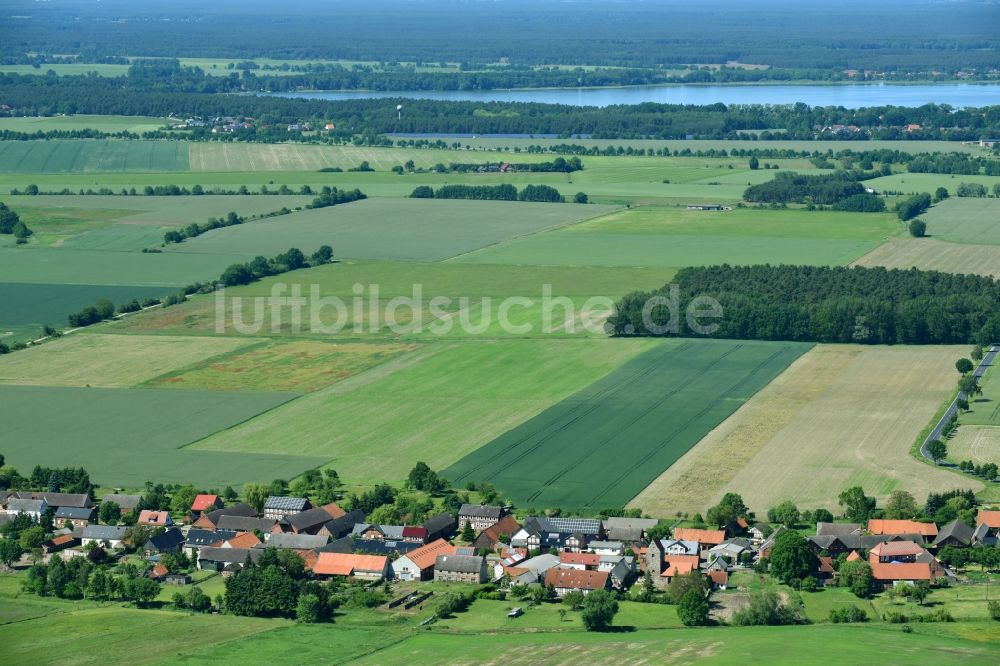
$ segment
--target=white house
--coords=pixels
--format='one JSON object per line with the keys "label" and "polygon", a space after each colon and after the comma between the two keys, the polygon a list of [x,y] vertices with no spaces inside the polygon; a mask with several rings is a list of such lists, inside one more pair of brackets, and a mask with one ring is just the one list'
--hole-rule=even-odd
{"label": "white house", "polygon": [[40,522],[42,515],[48,510],[48,505],[44,499],[22,499],[12,498],[8,500],[5,510],[5,513],[12,518],[20,514],[28,515],[35,522]]}

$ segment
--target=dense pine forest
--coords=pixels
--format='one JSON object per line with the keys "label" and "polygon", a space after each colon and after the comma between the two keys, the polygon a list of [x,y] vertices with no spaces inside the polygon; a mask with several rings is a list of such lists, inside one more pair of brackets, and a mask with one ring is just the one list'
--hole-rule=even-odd
{"label": "dense pine forest", "polygon": [[794,266],[736,266],[686,267],[676,274],[678,297],[672,305],[650,305],[645,319],[643,309],[651,297],[658,296],[671,300],[670,284],[654,292],[636,292],[624,297],[616,306],[616,313],[609,321],[615,336],[641,335],[688,336],[692,332],[680,322],[679,330],[655,330],[668,324],[673,309],[682,321],[694,298],[714,298],[722,307],[722,316],[703,321],[718,328],[708,335],[713,338],[880,344],[989,344],[1000,337],[1000,284],[988,277],[916,270],[888,270],[883,268]]}

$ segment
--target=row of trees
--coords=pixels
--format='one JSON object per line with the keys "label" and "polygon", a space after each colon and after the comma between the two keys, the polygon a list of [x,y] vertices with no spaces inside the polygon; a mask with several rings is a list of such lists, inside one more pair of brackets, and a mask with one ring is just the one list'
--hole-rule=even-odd
{"label": "row of trees", "polygon": [[[547,185],[526,185],[520,191],[513,185],[507,184],[499,185],[445,185],[435,190],[428,186],[419,186],[411,193],[410,198],[462,199],[541,202],[562,203],[564,199],[557,189]],[[574,198],[574,203],[587,203],[587,194],[578,193]]]}
{"label": "row of trees", "polygon": [[291,248],[287,251],[269,259],[259,255],[249,262],[234,264],[228,267],[219,278],[219,282],[225,286],[236,286],[248,284],[264,277],[275,275],[311,266],[316,266],[331,262],[333,258],[332,248],[328,245],[323,245],[308,258],[297,248]]}

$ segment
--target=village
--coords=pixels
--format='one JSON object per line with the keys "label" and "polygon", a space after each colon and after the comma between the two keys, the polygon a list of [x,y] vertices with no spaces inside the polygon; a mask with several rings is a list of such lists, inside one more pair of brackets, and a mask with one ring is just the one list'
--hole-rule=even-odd
{"label": "village", "polygon": [[[421,584],[448,583],[482,586],[498,599],[515,592],[508,612],[513,619],[524,611],[513,598],[533,602],[571,600],[575,603],[596,592],[618,599],[652,600],[656,595],[697,582],[696,593],[706,612],[689,624],[714,623],[707,610],[718,606],[713,596],[726,591],[738,574],[765,574],[805,591],[847,585],[860,597],[882,593],[923,598],[933,588],[955,585],[961,577],[955,569],[970,563],[996,568],[1000,510],[977,510],[972,526],[958,517],[942,526],[926,520],[872,518],[864,522],[836,522],[823,510],[817,511],[814,533],[804,536],[780,523],[790,521],[778,509],[768,513],[779,521],[755,521],[752,513],[733,515],[732,509],[743,504],[737,496],[726,495],[727,508],[708,513],[720,526],[687,527],[693,520],[619,516],[595,518],[517,514],[510,505],[463,503],[456,512],[441,511],[418,524],[376,524],[360,509],[345,510],[336,502],[315,505],[308,497],[266,496],[260,511],[244,501],[227,503],[217,494],[197,494],[185,512],[144,508],[143,494],[105,493],[99,503],[88,493],[0,491],[0,550],[6,565],[36,572],[58,560],[65,564],[84,559],[94,567],[129,564],[134,576],[152,581],[146,601],[159,595],[159,584],[188,590],[212,576],[226,581],[278,555],[294,560],[302,580],[383,589],[387,608],[433,604],[434,586],[422,593]],[[219,595],[203,610],[224,611],[227,601]]]}

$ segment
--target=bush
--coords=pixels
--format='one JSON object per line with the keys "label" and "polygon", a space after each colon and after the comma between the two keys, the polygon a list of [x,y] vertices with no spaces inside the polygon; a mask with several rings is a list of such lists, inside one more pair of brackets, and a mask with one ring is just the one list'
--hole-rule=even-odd
{"label": "bush", "polygon": [[869,621],[869,616],[864,610],[856,606],[852,605],[847,607],[835,609],[831,609],[829,616],[832,623],[850,623],[865,622]]}
{"label": "bush", "polygon": [[919,238],[926,236],[926,223],[922,220],[918,218],[910,219],[908,226],[909,233],[914,237]]}

